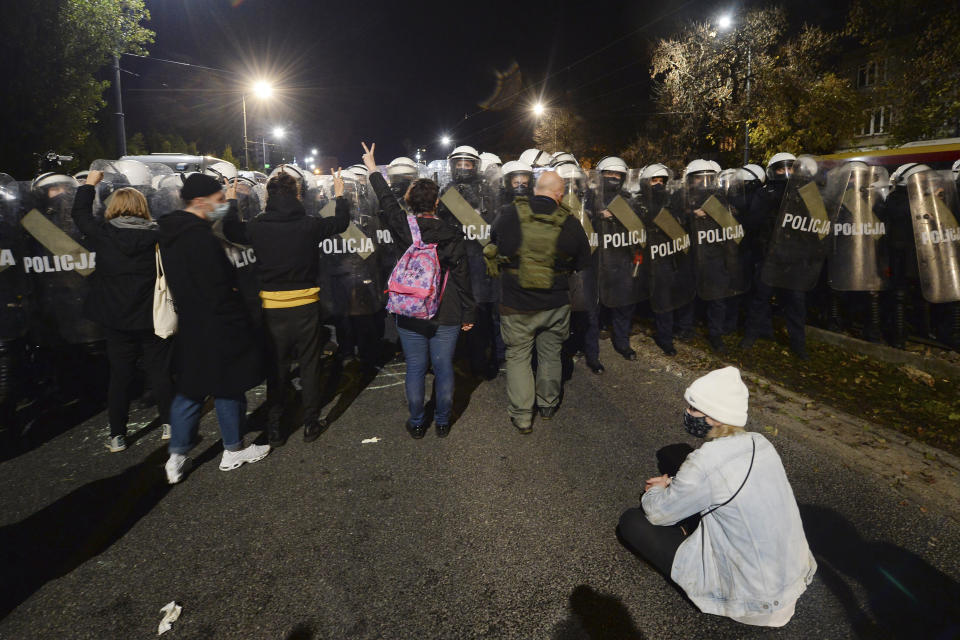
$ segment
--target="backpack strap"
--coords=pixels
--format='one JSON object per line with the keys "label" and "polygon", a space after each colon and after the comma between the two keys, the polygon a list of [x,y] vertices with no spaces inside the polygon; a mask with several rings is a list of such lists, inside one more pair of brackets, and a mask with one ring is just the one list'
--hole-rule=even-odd
{"label": "backpack strap", "polygon": [[740,493],[750,475],[754,461],[756,448],[756,440],[751,436],[752,445],[753,447],[750,464],[746,475],[740,486],[734,494],[723,503],[715,506],[701,515],[703,517],[728,504]]}
{"label": "backpack strap", "polygon": [[407,221],[411,234],[413,242],[413,245],[419,248],[423,246],[421,232],[415,216],[411,214],[407,214]]}

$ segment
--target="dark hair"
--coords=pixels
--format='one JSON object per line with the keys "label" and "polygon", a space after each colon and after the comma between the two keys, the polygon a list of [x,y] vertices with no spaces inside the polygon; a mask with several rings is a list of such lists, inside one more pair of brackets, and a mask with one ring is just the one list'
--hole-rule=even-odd
{"label": "dark hair", "polygon": [[268,197],[276,195],[288,195],[295,198],[299,196],[299,183],[293,176],[284,172],[282,172],[269,179],[266,186]]}
{"label": "dark hair", "polygon": [[437,183],[430,179],[416,179],[411,185],[406,198],[407,203],[413,213],[418,214],[430,212],[435,209],[439,191]]}

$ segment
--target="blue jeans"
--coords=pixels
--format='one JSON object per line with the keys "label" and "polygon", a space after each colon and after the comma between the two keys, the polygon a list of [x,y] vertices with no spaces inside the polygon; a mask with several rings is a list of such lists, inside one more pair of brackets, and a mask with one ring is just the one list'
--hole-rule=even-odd
{"label": "blue jeans", "polygon": [[[168,450],[171,454],[188,454],[196,438],[201,411],[206,399],[195,400],[178,393],[173,399],[170,409],[171,438]],[[215,407],[224,447],[227,451],[236,451],[242,448],[241,428],[246,414],[246,402],[245,395],[234,398],[215,398]]]}
{"label": "blue jeans", "polygon": [[406,363],[405,387],[411,424],[418,426],[424,423],[425,379],[428,368],[431,363],[435,377],[435,424],[448,425],[453,404],[454,388],[454,378],[453,357],[460,330],[459,326],[443,326],[438,327],[436,333],[431,338],[407,329],[397,327]]}

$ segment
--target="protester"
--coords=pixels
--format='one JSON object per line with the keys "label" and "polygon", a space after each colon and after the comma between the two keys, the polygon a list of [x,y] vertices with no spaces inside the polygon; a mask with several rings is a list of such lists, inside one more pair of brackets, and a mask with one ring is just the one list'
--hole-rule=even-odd
{"label": "protester", "polygon": [[83,307],[84,315],[102,326],[105,335],[110,372],[108,392],[108,409],[110,436],[107,446],[111,452],[125,451],[131,388],[138,359],[142,354],[145,372],[159,413],[162,439],[170,439],[169,411],[172,393],[170,374],[170,341],[157,337],[154,332],[152,309],[155,278],[156,247],[158,240],[157,224],[152,220],[145,197],[134,188],[120,188],[112,194],[102,220],[95,219],[92,212],[98,183],[104,178],[102,171],[90,170],[83,185],[77,190],[72,211],[73,220],[97,256],[96,270],[90,275],[90,290]]}
{"label": "protester", "polygon": [[[688,455],[674,477],[665,475],[648,479],[640,507],[627,510],[620,519],[618,531],[625,544],[681,587],[702,612],[725,616],[746,624],[776,627],[783,626],[793,617],[796,601],[810,583],[817,566],[807,544],[796,500],[777,451],[761,434],[746,432],[749,393],[735,367],[725,367],[698,378],[685,390],[684,397],[688,405],[682,419],[687,433],[709,441]],[[684,519],[699,515],[699,524]]]}
{"label": "protester", "polygon": [[[460,228],[441,221],[436,215],[439,198],[439,188],[433,180],[419,179],[411,183],[404,197],[405,203],[414,216],[416,226],[424,243],[435,244],[444,282],[436,315],[430,319],[396,316],[397,327],[406,362],[405,388],[410,416],[405,426],[413,438],[422,438],[429,426],[424,409],[426,374],[431,365],[435,376],[434,396],[436,433],[441,438],[449,434],[454,392],[453,356],[460,331],[470,331],[473,327],[476,307],[472,292],[462,232]],[[383,220],[399,247],[409,247],[414,241],[411,224],[404,209],[377,168],[374,158],[375,143],[368,148],[364,143],[363,161],[368,169],[370,183],[379,199]]]}
{"label": "protester", "polygon": [[[551,419],[558,409],[562,382],[561,351],[570,329],[569,277],[571,273],[588,267],[591,254],[589,242],[582,226],[562,201],[566,184],[556,172],[548,171],[539,176],[532,199],[520,195],[510,204],[501,209],[492,229],[493,245],[484,252],[491,258],[495,251],[506,266],[502,271],[501,330],[506,349],[506,375],[511,423],[523,434],[532,433],[532,419],[535,401],[542,419]],[[534,346],[537,352],[536,380],[532,369],[531,357]]]}
{"label": "protester", "polygon": [[349,202],[343,198],[344,184],[338,172],[334,176],[335,216],[327,218],[307,216],[300,196],[301,190],[296,177],[280,172],[266,183],[267,199],[265,211],[249,222],[240,221],[233,206],[224,221],[224,232],[229,241],[252,245],[257,258],[262,302],[269,339],[271,359],[267,386],[269,443],[274,447],[282,445],[285,440],[281,423],[286,385],[294,350],[298,355],[303,394],[304,418],[303,438],[307,442],[313,442],[329,425],[321,416],[320,362],[323,345],[323,328],[320,321],[318,276],[320,259],[318,247],[321,241],[345,230],[349,223]]}
{"label": "protester", "polygon": [[[270,445],[243,446],[242,428],[246,410],[245,391],[259,384],[264,378],[261,352],[237,282],[237,272],[211,228],[212,223],[224,217],[235,203],[228,203],[217,179],[194,173],[185,180],[180,194],[186,208],[164,215],[159,222],[160,248],[168,283],[178,312],[178,331],[175,341],[176,392],[170,410],[172,433],[166,470],[168,481],[172,484],[181,481],[187,462],[186,455],[193,446],[205,398],[213,396],[225,451],[219,465],[221,470],[228,471],[262,459],[269,453]],[[226,196],[235,201],[235,189],[231,186]]]}

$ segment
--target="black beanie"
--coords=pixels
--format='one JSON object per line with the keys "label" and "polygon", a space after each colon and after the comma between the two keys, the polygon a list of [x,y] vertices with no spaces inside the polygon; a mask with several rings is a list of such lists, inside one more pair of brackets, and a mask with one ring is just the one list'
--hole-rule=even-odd
{"label": "black beanie", "polygon": [[198,173],[194,173],[185,180],[180,191],[180,196],[185,203],[188,203],[195,198],[200,198],[209,196],[221,190],[221,183],[216,179],[210,176]]}

